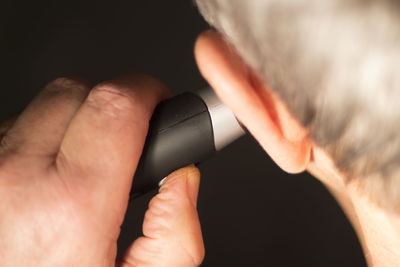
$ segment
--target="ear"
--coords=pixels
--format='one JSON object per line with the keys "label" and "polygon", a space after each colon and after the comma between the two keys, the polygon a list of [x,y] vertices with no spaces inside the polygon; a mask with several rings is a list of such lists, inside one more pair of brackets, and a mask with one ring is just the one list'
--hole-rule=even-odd
{"label": "ear", "polygon": [[234,48],[227,43],[218,32],[211,30],[205,32],[199,36],[196,43],[195,50],[196,61],[203,76],[213,88],[222,101],[234,112],[237,117],[247,128],[276,163],[284,170],[290,173],[297,173],[305,170],[310,159],[311,149],[311,143],[308,136],[308,131],[301,126],[292,116],[284,104],[258,77],[242,60],[237,54]]}

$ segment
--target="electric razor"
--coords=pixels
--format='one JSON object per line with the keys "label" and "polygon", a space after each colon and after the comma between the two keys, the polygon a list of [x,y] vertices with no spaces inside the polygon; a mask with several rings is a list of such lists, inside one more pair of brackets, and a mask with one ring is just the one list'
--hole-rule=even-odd
{"label": "electric razor", "polygon": [[206,88],[194,93],[189,91],[162,102],[156,107],[150,121],[148,134],[146,140],[143,150],[133,181],[131,193],[131,198],[134,198],[158,187],[161,180],[162,180],[173,171],[191,164],[198,164],[205,160],[231,143],[245,134],[244,130],[230,109],[225,106],[218,98],[211,88]]}

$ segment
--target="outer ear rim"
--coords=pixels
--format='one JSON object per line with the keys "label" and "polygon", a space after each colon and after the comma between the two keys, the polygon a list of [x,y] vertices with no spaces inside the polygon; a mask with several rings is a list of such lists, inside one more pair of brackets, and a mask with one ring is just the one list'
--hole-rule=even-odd
{"label": "outer ear rim", "polygon": [[285,123],[278,113],[278,118],[273,118],[277,111],[272,104],[277,102],[277,97],[272,97],[272,92],[265,87],[261,88],[252,79],[252,71],[237,54],[233,47],[226,42],[220,34],[213,30],[208,30],[200,35],[197,40],[195,46],[195,57],[200,71],[203,76],[214,89],[222,101],[234,112],[237,117],[246,127],[275,162],[285,171],[289,173],[296,173],[303,172],[307,167],[310,160],[312,148],[311,142],[308,135],[293,141],[288,139],[283,132],[280,124]]}

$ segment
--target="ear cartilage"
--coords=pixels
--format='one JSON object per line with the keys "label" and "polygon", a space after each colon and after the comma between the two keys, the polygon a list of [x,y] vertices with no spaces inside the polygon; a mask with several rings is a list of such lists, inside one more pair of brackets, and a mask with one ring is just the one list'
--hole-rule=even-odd
{"label": "ear cartilage", "polygon": [[210,157],[215,153],[245,134],[245,132],[229,108],[228,108],[220,101],[211,88],[205,88],[196,93],[187,92],[162,102],[157,106],[150,121],[148,135],[143,150],[133,181],[131,193],[131,198],[145,193],[156,188],[165,177],[177,169],[193,164],[198,164]]}

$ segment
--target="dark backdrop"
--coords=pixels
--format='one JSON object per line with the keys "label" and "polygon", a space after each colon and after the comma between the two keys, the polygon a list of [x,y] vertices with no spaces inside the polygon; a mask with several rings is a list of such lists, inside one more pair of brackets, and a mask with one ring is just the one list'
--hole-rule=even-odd
{"label": "dark backdrop", "polygon": [[[190,0],[163,1],[159,0],[133,1],[111,1],[24,1],[1,1],[1,62],[2,72],[0,98],[0,119],[24,107],[36,93],[49,81],[60,76],[68,75],[81,76],[94,83],[123,74],[134,72],[151,74],[163,81],[174,94],[184,91],[197,89],[206,85],[199,74],[194,61],[193,46],[196,36],[207,27]],[[248,135],[200,166],[202,177],[198,208],[204,235],[206,254],[203,266],[366,266],[360,246],[350,225],[335,201],[321,184],[308,174],[288,175],[276,167],[253,139]],[[140,234],[143,215],[151,193],[130,205],[119,241],[119,253]]]}

